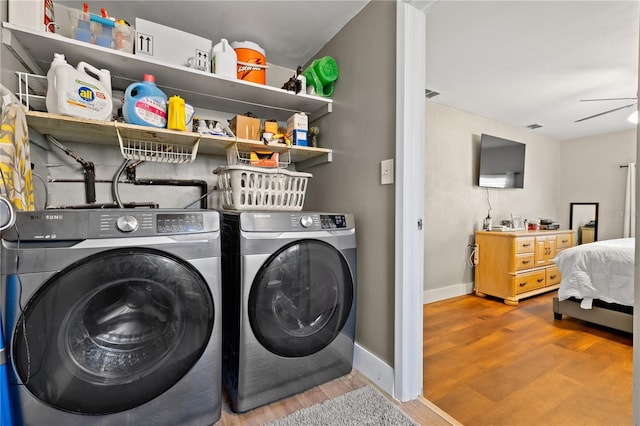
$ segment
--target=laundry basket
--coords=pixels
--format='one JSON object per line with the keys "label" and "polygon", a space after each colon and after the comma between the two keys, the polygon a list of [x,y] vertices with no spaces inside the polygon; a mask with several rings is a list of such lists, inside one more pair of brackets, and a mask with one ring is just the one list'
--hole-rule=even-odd
{"label": "laundry basket", "polygon": [[298,211],[302,210],[308,181],[312,174],[303,172],[295,172],[279,168],[273,169],[239,165],[228,165],[217,168],[214,172],[219,175],[218,183],[222,208],[233,210],[267,210]]}

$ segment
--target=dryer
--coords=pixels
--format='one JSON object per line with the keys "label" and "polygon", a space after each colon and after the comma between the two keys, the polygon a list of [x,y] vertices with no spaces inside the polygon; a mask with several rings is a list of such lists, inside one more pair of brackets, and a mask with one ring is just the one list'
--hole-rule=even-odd
{"label": "dryer", "polygon": [[352,370],[356,321],[356,235],[353,215],[300,212],[224,212],[222,225],[223,258],[223,383],[234,411],[243,412],[297,393],[347,374]]}
{"label": "dryer", "polygon": [[206,425],[215,423],[221,415],[221,336],[220,245],[219,215],[216,211],[196,210],[135,209],[129,210],[106,209],[102,210],[52,210],[33,212],[18,212],[15,226],[2,234],[0,299],[8,345],[10,385],[14,414],[19,424],[30,425]]}

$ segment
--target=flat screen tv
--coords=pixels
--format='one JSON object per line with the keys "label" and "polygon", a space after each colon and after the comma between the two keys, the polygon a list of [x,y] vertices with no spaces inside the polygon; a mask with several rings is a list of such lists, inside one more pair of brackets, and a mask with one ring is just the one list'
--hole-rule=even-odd
{"label": "flat screen tv", "polygon": [[481,134],[479,187],[498,188],[523,188],[524,180],[525,152],[526,144],[485,134]]}

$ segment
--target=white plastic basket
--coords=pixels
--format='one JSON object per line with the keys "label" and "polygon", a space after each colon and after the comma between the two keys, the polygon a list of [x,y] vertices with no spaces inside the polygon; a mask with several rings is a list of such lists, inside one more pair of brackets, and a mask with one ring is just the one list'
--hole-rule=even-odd
{"label": "white plastic basket", "polygon": [[295,172],[284,169],[274,169],[237,165],[230,165],[217,168],[214,172],[219,175],[218,183],[222,208],[234,210],[273,210],[296,211],[302,211],[308,180],[313,174],[302,172]]}

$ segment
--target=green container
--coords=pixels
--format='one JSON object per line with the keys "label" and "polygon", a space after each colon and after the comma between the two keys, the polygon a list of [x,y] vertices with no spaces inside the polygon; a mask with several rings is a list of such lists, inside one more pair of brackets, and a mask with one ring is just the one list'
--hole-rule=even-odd
{"label": "green container", "polygon": [[306,77],[307,86],[312,86],[317,95],[327,97],[333,96],[334,84],[339,75],[339,70],[336,62],[331,56],[326,56],[319,59],[314,60],[306,70],[302,74]]}

